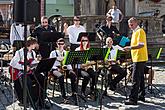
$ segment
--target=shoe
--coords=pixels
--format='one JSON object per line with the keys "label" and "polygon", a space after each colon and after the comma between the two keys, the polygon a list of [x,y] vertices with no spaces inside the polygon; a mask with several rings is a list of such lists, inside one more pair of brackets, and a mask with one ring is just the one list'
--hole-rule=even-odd
{"label": "shoe", "polygon": [[139,96],[138,100],[144,102],[145,102],[145,97]]}
{"label": "shoe", "polygon": [[115,85],[111,83],[110,86],[110,88],[109,89],[113,91],[117,90],[116,89],[116,85]]}
{"label": "shoe", "polygon": [[125,105],[137,105],[137,102],[135,101],[130,100],[126,100],[125,103]]}
{"label": "shoe", "polygon": [[67,104],[69,104],[69,100],[68,99],[64,99],[62,103]]}

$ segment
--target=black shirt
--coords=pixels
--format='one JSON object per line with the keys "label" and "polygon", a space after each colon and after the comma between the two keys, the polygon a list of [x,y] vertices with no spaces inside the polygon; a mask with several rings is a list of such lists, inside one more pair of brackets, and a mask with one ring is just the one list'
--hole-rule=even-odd
{"label": "black shirt", "polygon": [[111,25],[110,28],[106,25],[104,25],[100,27],[98,31],[99,32],[103,32],[103,35],[106,37],[110,37],[114,38],[115,36],[115,34],[119,34],[119,33],[118,29],[114,26]]}
{"label": "black shirt", "polygon": [[55,32],[56,31],[55,27],[49,25],[47,29],[41,26],[38,26],[34,31],[34,33],[32,33],[32,36],[36,38],[37,38],[39,46],[39,51],[43,59],[44,58],[49,58],[50,53],[52,50],[52,46],[54,46],[50,43],[43,40],[45,40],[43,37],[45,36],[42,36],[42,33],[45,32]]}

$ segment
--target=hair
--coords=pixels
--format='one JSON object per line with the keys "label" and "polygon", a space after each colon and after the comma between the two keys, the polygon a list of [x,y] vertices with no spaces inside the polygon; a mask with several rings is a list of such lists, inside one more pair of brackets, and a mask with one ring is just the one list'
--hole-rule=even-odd
{"label": "hair", "polygon": [[37,44],[37,40],[36,39],[32,37],[28,37],[27,39],[26,46],[29,47],[30,45]]}
{"label": "hair", "polygon": [[73,21],[75,19],[79,19],[80,21],[80,17],[78,16],[74,16]]}
{"label": "hair", "polygon": [[48,19],[48,17],[46,16],[42,16],[41,18],[41,22],[45,19],[49,20]]}
{"label": "hair", "polygon": [[131,17],[128,21],[128,23],[134,22],[138,23],[138,21],[135,17]]}
{"label": "hair", "polygon": [[80,46],[80,50],[84,50],[83,47],[83,43],[82,42],[83,38],[87,38],[88,39],[88,43],[86,48],[90,48],[90,44],[89,40],[87,36],[82,36],[81,39]]}
{"label": "hair", "polygon": [[60,42],[65,42],[63,38],[59,38],[57,41],[57,43]]}
{"label": "hair", "polygon": [[110,38],[111,40],[112,38],[112,42],[113,41],[112,37],[107,37],[106,40],[106,46],[108,43]]}

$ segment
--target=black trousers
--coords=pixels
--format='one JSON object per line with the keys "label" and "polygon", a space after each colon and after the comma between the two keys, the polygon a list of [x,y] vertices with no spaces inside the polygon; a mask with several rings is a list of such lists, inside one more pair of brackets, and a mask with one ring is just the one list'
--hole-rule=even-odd
{"label": "black trousers", "polygon": [[87,69],[87,71],[80,69],[78,71],[78,77],[83,77],[82,85],[81,92],[84,93],[85,93],[86,89],[87,86],[91,78],[92,82],[91,80],[90,90],[93,91],[94,91],[94,88],[96,84],[97,80],[97,73],[95,72],[94,71],[92,68],[88,68],[90,69]]}
{"label": "black trousers", "polygon": [[[66,72],[66,78],[70,78],[71,80],[71,85],[72,93],[76,93],[77,91],[76,86],[77,88],[76,79],[77,78],[75,73],[71,72],[68,70]],[[54,73],[54,76],[59,79],[59,83],[61,91],[62,97],[65,98],[66,98],[66,95],[64,83],[64,75],[61,73],[60,75],[59,73],[57,74]]]}
{"label": "black trousers", "polygon": [[[37,95],[36,90],[36,85],[34,84],[32,78],[33,80],[32,76],[33,77],[32,75],[28,75],[27,78],[27,98],[29,102],[31,99],[32,103],[36,104],[34,103],[36,103],[38,98],[37,99],[36,93]],[[24,84],[23,81],[23,77],[20,77],[20,78],[14,81],[14,88],[18,98],[18,101],[21,103],[23,103],[23,88]]]}
{"label": "black trousers", "polygon": [[[110,73],[109,75],[108,73],[108,84],[110,84],[110,83],[115,86],[116,86],[116,84],[120,82],[127,74],[126,70],[122,68],[118,65],[111,65],[110,68],[111,66]],[[111,72],[114,72],[118,75],[113,79],[112,80],[112,76]]]}
{"label": "black trousers", "polygon": [[137,102],[138,98],[138,94],[140,90],[141,91],[140,94],[141,97],[144,97],[145,95],[145,90],[144,75],[144,70],[145,62],[134,62],[133,65],[133,72],[132,76],[133,80],[133,86],[132,87],[130,97],[129,95],[130,100]]}

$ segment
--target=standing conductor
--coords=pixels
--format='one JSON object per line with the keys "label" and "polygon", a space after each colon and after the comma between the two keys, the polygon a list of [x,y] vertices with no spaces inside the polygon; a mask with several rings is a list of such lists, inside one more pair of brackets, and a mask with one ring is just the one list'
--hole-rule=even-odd
{"label": "standing conductor", "polygon": [[[145,92],[144,75],[144,69],[145,63],[148,59],[147,44],[146,39],[146,35],[145,31],[141,28],[140,28],[138,24],[138,20],[134,17],[133,17],[128,20],[128,24],[130,29],[133,30],[131,41],[131,46],[127,46],[123,49],[127,51],[131,50],[131,55],[133,63],[133,83],[130,96],[129,95],[129,100],[128,100],[124,103],[127,105],[136,105],[138,100],[145,101]],[[140,90],[140,94],[139,92]]]}

